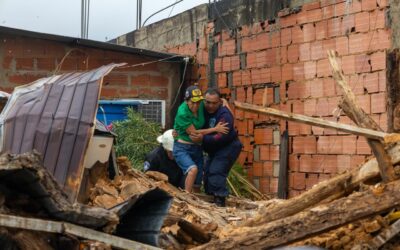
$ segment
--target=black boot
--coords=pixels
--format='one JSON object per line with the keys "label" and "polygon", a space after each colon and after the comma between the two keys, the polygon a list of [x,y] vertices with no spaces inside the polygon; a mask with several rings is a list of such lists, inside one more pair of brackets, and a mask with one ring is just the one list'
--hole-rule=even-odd
{"label": "black boot", "polygon": [[219,196],[214,196],[214,203],[219,207],[225,207],[225,197]]}

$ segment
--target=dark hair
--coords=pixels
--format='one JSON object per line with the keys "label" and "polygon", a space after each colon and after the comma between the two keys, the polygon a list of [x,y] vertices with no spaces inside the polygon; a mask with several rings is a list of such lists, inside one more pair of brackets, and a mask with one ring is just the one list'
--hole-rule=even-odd
{"label": "dark hair", "polygon": [[213,95],[217,95],[220,99],[221,95],[218,89],[214,88],[208,88],[205,93],[205,95],[208,94]]}

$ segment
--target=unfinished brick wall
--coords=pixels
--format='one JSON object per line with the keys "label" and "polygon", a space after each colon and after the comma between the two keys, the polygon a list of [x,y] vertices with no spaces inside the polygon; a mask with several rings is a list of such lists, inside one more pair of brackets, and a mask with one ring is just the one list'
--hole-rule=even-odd
{"label": "unfinished brick wall", "polygon": [[[301,11],[294,13],[282,10],[277,19],[240,27],[234,35],[224,32],[215,36],[215,40],[218,44],[218,56],[215,60],[215,71],[218,76],[218,87],[225,92],[230,92],[233,99],[240,101],[261,105],[264,88],[267,88],[267,104],[271,107],[286,111],[352,124],[348,117],[342,116],[337,108],[340,92],[333,79],[326,52],[331,49],[336,50],[345,75],[364,110],[376,120],[383,130],[387,130],[386,95],[386,50],[391,47],[390,31],[385,24],[385,12],[389,7],[386,1],[372,0],[353,1],[335,0],[322,0],[303,5]],[[327,129],[291,122],[281,121],[269,117],[236,110],[236,123],[244,148],[239,160],[249,167],[248,174],[264,193],[276,193],[279,162],[279,134],[288,128],[289,136],[289,188],[291,197],[310,188],[315,184],[345,170],[351,169],[364,161],[371,152],[364,138]]]}
{"label": "unfinished brick wall", "polygon": [[[0,47],[0,90],[8,92],[12,92],[14,87],[31,82],[37,79],[53,75],[54,71],[61,61],[64,56],[73,48],[66,43],[61,42],[35,38],[5,34],[1,34]],[[131,68],[114,69],[109,75],[104,78],[101,94],[103,99],[122,98],[157,99],[166,100],[167,111],[172,100],[175,96],[176,90],[176,85],[179,85],[180,77],[180,63],[159,62],[155,63]],[[63,73],[91,69],[99,67],[106,64],[125,62],[131,65],[157,60],[153,58],[139,55],[117,52],[105,49],[87,48],[80,46],[74,46],[79,50],[74,50],[65,59],[58,73]]]}

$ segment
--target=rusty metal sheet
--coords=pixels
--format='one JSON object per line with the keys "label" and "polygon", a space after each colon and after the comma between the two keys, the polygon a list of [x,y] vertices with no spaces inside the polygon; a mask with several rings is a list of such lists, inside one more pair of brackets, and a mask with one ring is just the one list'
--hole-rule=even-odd
{"label": "rusty metal sheet", "polygon": [[71,73],[40,79],[30,84],[15,88],[10,98],[0,116],[1,134],[0,141],[2,146],[1,151],[16,154],[20,154],[36,150],[42,155],[43,163],[46,168],[54,177],[68,195],[71,202],[75,201],[78,193],[83,171],[83,163],[86,150],[94,129],[95,118],[102,81],[103,77],[114,68],[125,64],[110,64],[87,72],[77,73]]}

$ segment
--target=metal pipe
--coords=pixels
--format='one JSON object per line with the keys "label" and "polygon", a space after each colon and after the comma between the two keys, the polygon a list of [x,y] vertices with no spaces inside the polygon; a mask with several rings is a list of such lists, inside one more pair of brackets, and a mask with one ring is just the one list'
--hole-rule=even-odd
{"label": "metal pipe", "polygon": [[85,33],[86,37],[84,38],[88,39],[89,27],[90,10],[90,0],[87,0],[88,4],[87,5],[87,16],[86,31],[86,35]]}
{"label": "metal pipe", "polygon": [[145,24],[150,18],[159,13],[179,3],[183,1],[184,0],[180,0],[176,2],[168,6],[167,6],[160,10],[156,12],[151,15],[145,20],[141,26],[141,27],[145,26]]}

